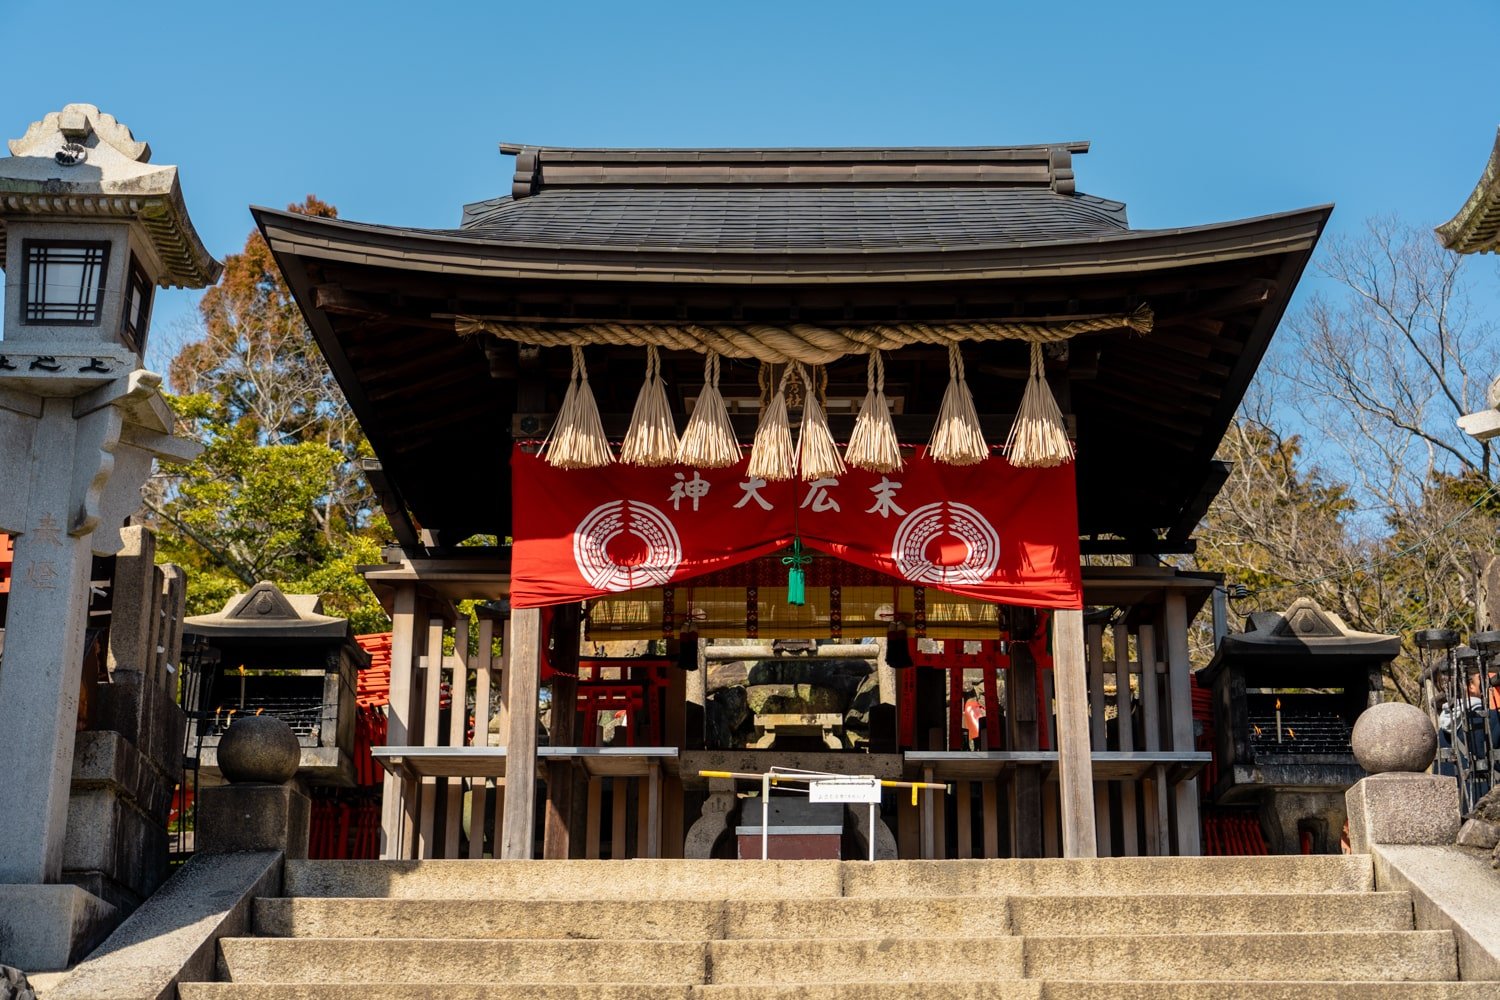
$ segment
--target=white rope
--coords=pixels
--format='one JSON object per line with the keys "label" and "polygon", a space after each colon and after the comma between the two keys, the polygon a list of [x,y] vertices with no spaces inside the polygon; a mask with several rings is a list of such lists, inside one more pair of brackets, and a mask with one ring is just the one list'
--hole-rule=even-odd
{"label": "white rope", "polygon": [[764,363],[783,364],[796,360],[809,365],[829,364],[842,356],[892,350],[916,344],[942,345],[1003,340],[1017,340],[1041,343],[1059,342],[1084,334],[1120,328],[1148,334],[1155,324],[1152,310],[1145,303],[1129,314],[1112,314],[1067,321],[967,322],[831,327],[797,324],[787,326],[710,324],[667,325],[602,323],[555,325],[520,323],[497,317],[458,316],[454,326],[461,336],[485,333],[513,342],[542,347],[568,347],[591,344],[646,347],[650,346],[679,351],[713,352],[729,358],[758,360]]}

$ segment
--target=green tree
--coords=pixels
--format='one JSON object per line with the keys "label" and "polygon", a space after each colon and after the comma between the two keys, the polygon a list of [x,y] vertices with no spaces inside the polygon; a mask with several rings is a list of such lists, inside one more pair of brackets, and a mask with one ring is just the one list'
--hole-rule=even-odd
{"label": "green tree", "polygon": [[[259,233],[251,232],[242,251],[226,258],[224,277],[200,302],[198,327],[172,358],[167,372],[182,432],[205,444],[204,454],[189,466],[162,470],[148,491],[147,506],[158,522],[160,557],[189,569],[189,612],[215,611],[231,596],[260,580],[271,580],[290,592],[321,593],[328,613],[350,616],[360,631],[384,628],[385,616],[354,567],[377,561],[389,529],[358,464],[371,451]],[[336,216],[335,208],[311,196],[291,210],[322,217]]]}

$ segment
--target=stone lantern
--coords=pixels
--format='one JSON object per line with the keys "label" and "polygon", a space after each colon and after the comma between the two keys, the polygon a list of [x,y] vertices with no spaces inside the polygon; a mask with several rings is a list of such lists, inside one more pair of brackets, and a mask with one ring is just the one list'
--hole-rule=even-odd
{"label": "stone lantern", "polygon": [[4,761],[6,833],[0,840],[0,941],[15,943],[71,934],[94,897],[75,887],[56,884],[60,878],[92,557],[112,555],[121,548],[120,528],[141,505],[141,490],[155,459],[184,463],[197,456],[198,445],[172,437],[172,415],[160,391],[161,376],[141,368],[156,287],[203,287],[216,281],[221,269],[202,244],[189,221],[175,167],[149,165],[150,149],[114,118],[87,104],[71,104],[31,125],[0,162],[0,258],[4,263],[6,291],[0,358],[0,529],[14,538],[14,559],[0,685],[0,761]]}

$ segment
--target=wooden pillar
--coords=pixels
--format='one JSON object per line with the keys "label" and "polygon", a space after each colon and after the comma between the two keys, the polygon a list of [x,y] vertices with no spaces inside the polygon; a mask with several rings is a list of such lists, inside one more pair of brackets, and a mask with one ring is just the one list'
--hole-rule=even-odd
{"label": "wooden pillar", "polygon": [[[450,701],[450,715],[447,745],[453,747],[464,747],[467,718],[468,666],[470,659],[468,645],[469,622],[466,616],[460,615],[456,622],[454,634],[454,654],[451,660]],[[445,797],[444,858],[459,858],[463,804],[463,779],[451,776],[446,782]]]}
{"label": "wooden pillar", "polygon": [[998,786],[995,778],[982,781],[981,790],[983,817],[983,857],[988,858],[996,858],[1000,856],[999,841]]}
{"label": "wooden pillar", "polygon": [[[551,680],[550,745],[556,747],[575,746],[575,729],[580,631],[580,606],[576,604],[559,605],[553,613],[550,661],[555,672]],[[573,761],[553,760],[547,763],[547,798],[543,839],[543,857],[549,859],[568,859],[570,851],[570,836],[575,778]]]}
{"label": "wooden pillar", "polygon": [[[1129,628],[1121,621],[1114,626],[1115,661],[1118,749],[1123,752],[1133,752],[1135,748],[1130,673]],[[1119,783],[1121,799],[1122,831],[1121,853],[1127,857],[1139,855],[1137,829],[1137,798],[1135,781],[1126,780]]]}
{"label": "wooden pillar", "polygon": [[953,784],[955,795],[956,855],[961,859],[969,859],[973,857],[972,846],[972,826],[971,805],[972,787],[970,782],[960,781]]}
{"label": "wooden pillar", "polygon": [[1059,610],[1052,613],[1054,670],[1057,700],[1057,722],[1062,848],[1064,857],[1097,857],[1097,843],[1095,835],[1092,770],[1089,735],[1088,704],[1082,610]]}
{"label": "wooden pillar", "polygon": [[594,861],[600,858],[600,841],[603,801],[603,778],[596,776],[591,776],[588,781],[586,839],[584,857]]}
{"label": "wooden pillar", "polygon": [[[422,746],[436,747],[441,744],[439,729],[439,703],[445,623],[436,606],[430,606],[428,613],[426,632],[426,647],[421,674],[424,707],[421,717]],[[420,808],[418,824],[418,857],[422,859],[436,858],[435,830],[437,806],[437,779],[428,777],[421,780]]]}
{"label": "wooden pillar", "polygon": [[[477,650],[474,660],[475,690],[474,734],[472,744],[476,747],[488,747],[490,712],[490,686],[493,656],[494,621],[487,617],[479,620]],[[471,780],[469,819],[469,858],[474,859],[482,858],[488,809],[487,782],[482,777]]]}
{"label": "wooden pillar", "polygon": [[509,734],[507,745],[507,770],[503,830],[501,834],[501,857],[505,859],[529,859],[532,855],[535,826],[535,795],[538,699],[538,686],[540,637],[540,612],[536,609],[520,609],[512,612],[512,618],[506,676],[508,694]]}
{"label": "wooden pillar", "polygon": [[[1008,717],[1010,724],[1010,746],[1017,751],[1037,750],[1039,745],[1037,682],[1037,664],[1026,641],[1013,641],[1010,647],[1010,674],[1007,684]],[[1041,767],[1034,765],[1021,765],[1016,768],[1013,784],[1014,839],[1012,843],[1013,856],[1020,858],[1035,858],[1043,856],[1042,779]],[[1008,608],[1012,639],[1029,640],[1034,636],[1037,615],[1031,608]]]}
{"label": "wooden pillar", "polygon": [[[416,588],[414,584],[401,584],[396,587],[393,600],[391,666],[387,728],[387,743],[392,746],[409,746],[411,676],[414,651]],[[384,860],[399,860],[409,857],[410,844],[404,837],[404,817],[408,798],[415,792],[414,783],[386,773],[383,780],[382,815],[380,838],[380,857]]]}
{"label": "wooden pillar", "polygon": [[[1194,750],[1191,688],[1189,674],[1188,623],[1185,598],[1180,591],[1168,591],[1165,600],[1165,622],[1173,752],[1182,753]],[[1178,854],[1185,856],[1201,855],[1201,838],[1196,779],[1178,782],[1173,789],[1176,807],[1178,835]]]}
{"label": "wooden pillar", "polygon": [[[1161,703],[1158,680],[1158,658],[1155,626],[1144,624],[1138,629],[1137,644],[1142,680],[1142,692],[1145,751],[1156,752],[1161,750]],[[1146,786],[1145,805],[1148,853],[1156,855],[1170,854],[1170,832],[1168,811],[1166,769],[1165,765],[1156,765]]]}

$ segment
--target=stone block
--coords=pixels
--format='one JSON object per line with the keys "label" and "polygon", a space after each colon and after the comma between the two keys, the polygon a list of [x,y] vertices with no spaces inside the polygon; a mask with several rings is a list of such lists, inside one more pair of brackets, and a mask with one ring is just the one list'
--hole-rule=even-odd
{"label": "stone block", "polygon": [[63,870],[69,872],[101,872],[144,898],[166,879],[169,847],[166,828],[115,792],[105,788],[77,790],[69,799],[67,826],[63,855]]}
{"label": "stone block", "polygon": [[145,898],[110,876],[98,871],[74,871],[64,870],[61,881],[76,886],[114,906],[121,915],[129,914],[141,905]]}
{"label": "stone block", "polygon": [[167,691],[137,672],[119,671],[111,682],[99,684],[97,691],[97,729],[119,732],[150,762],[161,770],[173,784],[181,781],[186,729],[186,716]]}
{"label": "stone block", "polygon": [[201,788],[197,801],[196,825],[197,849],[200,853],[222,853],[252,851],[282,851],[289,860],[307,858],[310,817],[310,799],[292,783],[280,784],[238,784]]}
{"label": "stone block", "polygon": [[152,674],[155,660],[156,604],[160,593],[154,586],[155,533],[142,526],[132,526],[120,530],[123,547],[117,555],[115,566],[108,662],[111,673],[130,672]]}
{"label": "stone block", "polygon": [[13,966],[28,972],[64,969],[93,949],[115,925],[117,914],[115,908],[80,888],[69,884],[24,885],[0,884],[0,964]]}
{"label": "stone block", "polygon": [[1393,772],[1373,775],[1356,783],[1346,794],[1351,850],[1357,854],[1368,854],[1372,845],[1433,845],[1452,844],[1460,828],[1459,790],[1454,777],[1414,773]]}
{"label": "stone block", "polygon": [[165,820],[175,788],[175,781],[169,780],[168,775],[148,761],[122,734],[111,731],[85,731],[79,733],[75,744],[72,785],[75,794],[82,789],[109,789],[132,801],[151,817]]}
{"label": "stone block", "polygon": [[1491,849],[1500,845],[1500,823],[1477,818],[1472,818],[1464,822],[1458,834],[1457,841],[1458,846]]}

